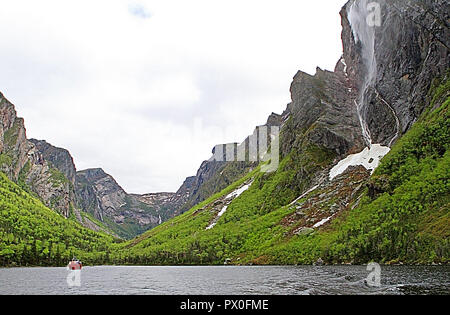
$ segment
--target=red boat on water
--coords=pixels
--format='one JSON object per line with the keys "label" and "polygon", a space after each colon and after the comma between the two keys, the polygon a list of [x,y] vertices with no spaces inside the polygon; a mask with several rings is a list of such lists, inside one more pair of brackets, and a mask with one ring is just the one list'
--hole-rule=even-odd
{"label": "red boat on water", "polygon": [[81,270],[82,266],[82,262],[77,259],[75,257],[69,262],[68,267],[71,270]]}

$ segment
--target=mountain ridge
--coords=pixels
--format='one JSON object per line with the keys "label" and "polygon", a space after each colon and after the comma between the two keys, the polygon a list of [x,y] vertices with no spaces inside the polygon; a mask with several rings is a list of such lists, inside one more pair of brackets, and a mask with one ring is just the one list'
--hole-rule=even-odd
{"label": "mountain ridge", "polygon": [[[280,164],[274,172],[261,172],[261,168],[271,161],[250,158],[251,137],[258,140],[259,125],[242,143],[228,144],[234,148],[245,148],[248,154],[244,161],[224,161],[226,143],[215,146],[209,159],[202,162],[195,176],[187,177],[176,193],[152,193],[140,195],[126,193],[115,180],[101,169],[92,169],[76,172],[73,183],[66,175],[72,178],[70,163],[60,163],[61,152],[43,143],[27,140],[23,119],[18,118],[14,108],[0,93],[0,167],[8,177],[67,217],[80,204],[85,212],[102,222],[120,236],[136,238],[118,245],[109,257],[111,262],[121,264],[262,264],[365,263],[374,259],[384,263],[448,263],[450,247],[448,241],[449,212],[448,169],[449,126],[450,4],[443,0],[404,0],[380,1],[380,26],[367,25],[367,0],[351,0],[341,9],[343,53],[332,72],[318,68],[314,76],[298,70],[290,85],[291,101],[281,115],[272,113],[264,126],[280,127]],[[343,161],[345,167],[334,172]],[[77,214],[83,219],[83,210]]]}
{"label": "mountain ridge", "polygon": [[[448,236],[448,170],[445,184],[449,140],[448,131],[449,63],[448,37],[449,4],[444,1],[380,1],[382,24],[369,31],[366,24],[367,14],[363,14],[366,0],[351,0],[341,9],[343,53],[333,72],[318,68],[313,76],[298,70],[291,85],[292,102],[288,104],[280,136],[280,166],[274,174],[263,174],[257,169],[240,173],[232,184],[181,215],[127,243],[116,257],[116,263],[165,264],[260,264],[365,263],[374,259],[386,263],[447,263],[449,258]],[[357,162],[330,179],[330,170],[352,154],[358,154],[377,146],[385,148],[381,164],[373,175]],[[250,188],[222,209],[223,199],[249,180],[253,181]],[[439,226],[439,233],[434,233],[429,226]],[[438,93],[443,100],[439,103],[435,102]],[[212,220],[216,225],[208,229]]]}

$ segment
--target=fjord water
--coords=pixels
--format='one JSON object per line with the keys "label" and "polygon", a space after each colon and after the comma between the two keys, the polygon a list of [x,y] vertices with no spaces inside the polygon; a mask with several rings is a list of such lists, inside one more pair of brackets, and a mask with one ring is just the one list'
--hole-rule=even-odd
{"label": "fjord water", "polygon": [[176,295],[296,295],[308,294],[450,294],[450,266],[381,266],[381,287],[368,286],[365,280],[371,272],[366,270],[366,266],[255,266],[167,267],[111,266],[87,267],[81,270],[81,287],[69,287],[66,280],[70,272],[65,268],[10,268],[0,269],[0,295],[13,294],[141,294]]}

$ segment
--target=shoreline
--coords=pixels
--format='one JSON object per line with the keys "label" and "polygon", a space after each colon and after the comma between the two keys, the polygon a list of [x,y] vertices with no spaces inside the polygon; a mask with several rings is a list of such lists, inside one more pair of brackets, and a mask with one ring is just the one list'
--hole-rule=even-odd
{"label": "shoreline", "polygon": [[[90,267],[160,267],[202,267],[221,267],[225,268],[238,267],[279,267],[359,267],[366,267],[368,264],[327,264],[317,265],[313,264],[305,265],[273,265],[269,264],[265,265],[230,265],[232,264],[224,265],[159,265],[115,265],[111,264],[111,265],[106,264],[104,265],[84,265],[83,268]],[[450,264],[439,263],[427,264],[397,264],[378,264],[382,267],[429,267],[450,266]],[[0,270],[4,269],[25,268],[67,268],[67,266],[41,266],[38,265],[34,266],[0,266]]]}

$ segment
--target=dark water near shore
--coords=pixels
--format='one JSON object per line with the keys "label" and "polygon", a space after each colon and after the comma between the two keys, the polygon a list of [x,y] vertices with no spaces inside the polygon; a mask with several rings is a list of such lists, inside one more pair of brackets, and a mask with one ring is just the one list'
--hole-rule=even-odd
{"label": "dark water near shore", "polygon": [[146,267],[104,266],[92,267],[86,266],[80,273],[80,287],[69,287],[66,279],[70,272],[65,268],[14,268],[0,269],[0,294],[126,294],[199,295],[291,295],[316,294],[450,294],[450,266],[381,266],[381,287],[369,287],[365,281],[370,272],[366,270],[366,266],[256,266],[240,267],[228,266],[206,267]]}

